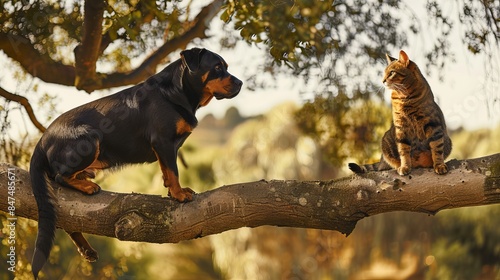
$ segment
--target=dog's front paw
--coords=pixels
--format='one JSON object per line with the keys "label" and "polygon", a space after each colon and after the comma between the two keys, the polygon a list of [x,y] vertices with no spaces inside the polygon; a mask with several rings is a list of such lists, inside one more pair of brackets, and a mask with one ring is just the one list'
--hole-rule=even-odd
{"label": "dog's front paw", "polygon": [[194,199],[192,197],[195,192],[192,189],[188,188],[178,188],[177,190],[170,188],[169,191],[169,195],[173,198],[180,202],[186,202],[191,201]]}

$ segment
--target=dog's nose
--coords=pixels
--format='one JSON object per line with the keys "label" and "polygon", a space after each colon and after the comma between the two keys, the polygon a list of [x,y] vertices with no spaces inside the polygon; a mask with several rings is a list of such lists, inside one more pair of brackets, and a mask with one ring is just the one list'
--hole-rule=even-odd
{"label": "dog's nose", "polygon": [[243,82],[242,81],[235,77],[235,84],[241,86],[242,86]]}
{"label": "dog's nose", "polygon": [[238,88],[238,90],[241,89],[241,88],[243,84],[243,82],[237,78],[233,76],[233,82],[234,86]]}

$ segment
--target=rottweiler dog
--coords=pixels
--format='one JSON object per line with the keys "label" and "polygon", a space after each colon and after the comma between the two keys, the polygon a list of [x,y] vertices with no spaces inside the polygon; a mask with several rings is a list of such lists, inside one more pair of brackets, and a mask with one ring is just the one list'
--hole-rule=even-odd
{"label": "rottweiler dog", "polygon": [[[63,186],[73,188],[90,195],[99,192],[100,187],[89,179],[94,179],[96,170],[105,169],[128,164],[159,161],[164,180],[164,186],[170,189],[168,194],[179,202],[192,201],[194,191],[180,186],[176,161],[178,149],[198,123],[195,114],[197,109],[208,104],[213,97],[217,99],[234,98],[240,91],[243,82],[227,72],[227,64],[221,56],[205,49],[195,48],[181,52],[179,59],[170,64],[159,73],[149,78],[145,82],[73,109],[61,115],[49,126],[34,149],[30,165],[30,174],[33,191],[38,207],[38,232],[32,264],[32,269],[35,279],[48,258],[54,239],[57,217],[55,204],[57,200],[47,179],[54,181]],[[70,235],[82,256],[89,261],[96,261],[97,253],[79,232],[71,232]]]}

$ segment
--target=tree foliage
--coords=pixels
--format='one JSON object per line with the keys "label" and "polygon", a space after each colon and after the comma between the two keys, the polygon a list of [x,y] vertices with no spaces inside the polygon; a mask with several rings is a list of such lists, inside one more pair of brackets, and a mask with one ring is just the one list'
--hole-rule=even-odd
{"label": "tree foliage", "polygon": [[340,94],[335,97],[329,96],[324,97],[320,96],[316,97],[314,101],[306,104],[295,113],[295,118],[298,126],[305,134],[311,136],[320,145],[324,159],[327,160],[337,166],[343,165],[348,159],[360,162],[377,161],[380,159],[380,140],[387,129],[390,126],[391,116],[390,108],[386,106],[380,100],[376,101],[359,98],[351,98],[344,94]]}
{"label": "tree foliage", "polygon": [[[350,77],[362,74],[365,66],[375,64],[390,50],[404,47],[412,35],[418,34],[425,38],[428,33],[426,22],[434,29],[435,37],[430,36],[429,46],[425,51],[429,66],[443,67],[445,62],[453,58],[450,48],[450,35],[455,28],[461,29],[463,41],[472,53],[490,53],[493,46],[498,46],[500,38],[500,26],[498,22],[500,15],[500,1],[476,1],[472,0],[456,1],[456,5],[430,0],[425,3],[426,16],[419,15],[404,1],[368,1],[348,0],[344,1],[276,0],[272,1],[230,1],[221,17],[225,22],[233,22],[236,29],[240,31],[240,36],[249,43],[264,46],[273,59],[267,61],[278,65],[289,64],[295,74],[303,73],[307,76],[312,71],[319,68],[325,71],[323,78],[331,79],[345,73]],[[453,13],[442,12],[452,7]]]}
{"label": "tree foliage", "polygon": [[[293,68],[295,75],[321,66],[325,58],[333,58],[333,64],[348,54],[358,57],[367,57],[373,60],[379,59],[388,49],[406,44],[406,36],[398,33],[396,27],[401,20],[396,14],[401,5],[400,1],[305,1],[278,1],[240,1],[230,2],[226,11],[222,15],[222,19],[226,21],[233,21],[236,29],[240,30],[240,34],[247,43],[263,44],[278,65],[286,64]],[[355,64],[349,64],[348,67],[360,66]]]}
{"label": "tree foliage", "polygon": [[[0,17],[2,25],[0,32],[0,47],[9,57],[19,62],[28,73],[46,82],[72,86],[90,92],[95,90],[137,83],[156,72],[156,66],[164,61],[170,53],[183,48],[195,38],[204,38],[208,24],[219,10],[222,2],[216,0],[204,7],[193,17],[190,12],[190,5],[183,7],[180,1],[76,1],[72,2],[28,1],[13,1],[2,2]],[[142,60],[137,67],[130,67],[134,59]],[[97,68],[107,68],[112,70],[105,72]],[[144,53],[150,54],[145,58]]]}
{"label": "tree foliage", "polygon": [[[483,270],[487,272],[494,272],[496,267],[500,262],[500,236],[498,235],[496,226],[491,221],[490,217],[497,217],[500,211],[500,207],[482,207],[471,211],[471,209],[460,209],[449,213],[439,218],[440,222],[439,226],[435,230],[438,237],[433,245],[432,250],[441,263],[433,279],[457,279],[461,277],[471,279],[477,277]],[[500,271],[496,270],[496,278],[500,277]]]}

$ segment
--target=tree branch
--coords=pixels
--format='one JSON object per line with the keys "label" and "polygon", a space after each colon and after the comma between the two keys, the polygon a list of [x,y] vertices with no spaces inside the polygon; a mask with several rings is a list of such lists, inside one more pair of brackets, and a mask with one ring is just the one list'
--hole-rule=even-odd
{"label": "tree branch", "polygon": [[63,63],[54,61],[47,55],[42,55],[28,39],[22,36],[1,32],[0,33],[0,49],[4,51],[8,56],[16,61],[18,61],[25,70],[27,72],[34,77],[37,77],[46,82],[69,86],[73,86],[75,78],[75,68],[72,66],[63,64]]}
{"label": "tree branch", "polygon": [[156,73],[156,68],[170,53],[183,48],[195,38],[206,38],[205,32],[208,28],[211,21],[220,10],[224,0],[215,0],[203,8],[194,19],[191,27],[184,34],[167,41],[151,55],[144,60],[136,69],[126,73],[119,72],[109,73],[97,73],[95,68],[96,54],[100,55],[111,42],[108,34],[102,35],[102,15],[98,21],[101,10],[97,8],[97,12],[87,12],[87,5],[101,3],[101,1],[85,1],[85,16],[92,17],[92,20],[85,18],[83,39],[81,43],[75,50],[76,69],[73,65],[66,65],[52,60],[49,56],[40,54],[27,38],[17,35],[0,32],[0,48],[10,57],[19,62],[24,69],[33,76],[37,77],[46,82],[76,87],[89,93],[98,90],[140,83],[150,76]]}
{"label": "tree branch", "polygon": [[46,129],[38,120],[35,115],[30,103],[29,103],[28,99],[22,96],[11,93],[0,87],[0,96],[1,96],[8,100],[16,102],[22,105],[25,109],[31,121],[39,131],[43,133]]}
{"label": "tree branch", "polygon": [[[185,204],[156,195],[114,193],[103,191],[95,195],[89,196],[67,188],[57,187],[54,193],[58,196],[59,214],[58,226],[70,232],[77,231],[117,238],[121,240],[168,243],[197,238],[241,227],[255,227],[266,225],[336,230],[346,234],[351,233],[358,221],[367,216],[394,211],[409,211],[433,214],[444,209],[500,203],[500,153],[482,158],[448,162],[449,174],[437,175],[430,169],[414,169],[410,176],[399,176],[395,171],[371,172],[362,176],[354,175],[331,181],[261,181],[225,186],[196,195],[193,201]],[[16,216],[37,219],[37,207],[31,190],[28,172],[6,164],[0,164],[0,192],[7,195],[9,182],[15,181]],[[0,210],[8,212],[8,199],[2,194]]]}
{"label": "tree branch", "polygon": [[144,80],[148,77],[156,73],[156,68],[163,60],[167,55],[179,49],[184,49],[194,38],[206,38],[205,32],[208,28],[210,22],[220,10],[223,3],[223,0],[214,0],[213,2],[202,9],[195,18],[193,26],[182,35],[166,42],[151,55],[147,58],[135,69],[127,73],[122,73],[118,72],[109,74],[102,79],[102,83],[99,88],[86,87],[88,88],[84,89],[88,92],[99,89],[108,88],[132,84],[136,84]]}
{"label": "tree branch", "polygon": [[85,1],[84,6],[84,19],[82,33],[83,33],[81,43],[74,49],[76,70],[75,85],[76,89],[84,89],[87,83],[99,83],[99,79],[96,73],[96,63],[100,53],[101,42],[102,40],[103,18],[104,10],[106,6],[104,0],[99,0],[95,1]]}

